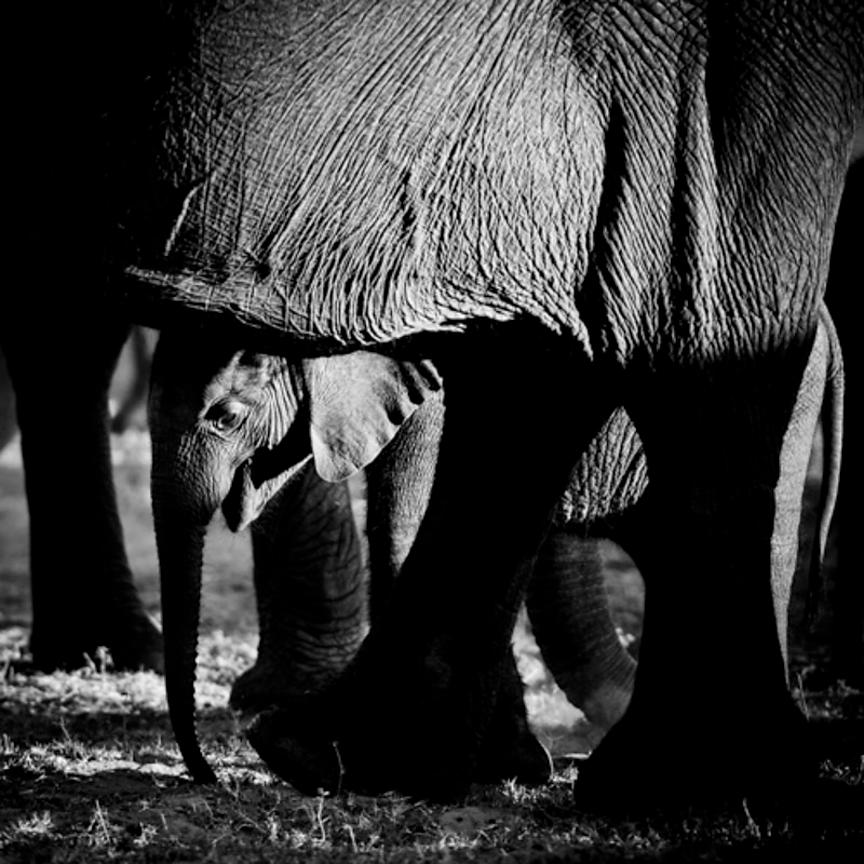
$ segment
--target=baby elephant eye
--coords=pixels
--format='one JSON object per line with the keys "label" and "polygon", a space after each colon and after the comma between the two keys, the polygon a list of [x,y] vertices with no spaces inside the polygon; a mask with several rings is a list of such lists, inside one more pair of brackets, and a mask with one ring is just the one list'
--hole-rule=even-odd
{"label": "baby elephant eye", "polygon": [[248,406],[234,399],[214,404],[207,412],[204,419],[218,432],[228,432],[237,428],[242,422],[248,412]]}

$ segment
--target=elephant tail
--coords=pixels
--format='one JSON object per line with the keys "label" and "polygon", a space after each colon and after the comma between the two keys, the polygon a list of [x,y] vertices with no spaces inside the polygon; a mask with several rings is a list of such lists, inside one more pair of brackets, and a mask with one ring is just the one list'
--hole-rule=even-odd
{"label": "elephant tail", "polygon": [[844,399],[844,377],[842,353],[835,326],[824,303],[820,312],[820,325],[824,330],[828,343],[828,362],[822,410],[823,454],[822,482],[818,506],[819,522],[816,540],[812,547],[809,568],[809,587],[806,605],[806,619],[811,625],[815,617],[823,587],[822,567],[830,528],[838,493],[842,451]]}

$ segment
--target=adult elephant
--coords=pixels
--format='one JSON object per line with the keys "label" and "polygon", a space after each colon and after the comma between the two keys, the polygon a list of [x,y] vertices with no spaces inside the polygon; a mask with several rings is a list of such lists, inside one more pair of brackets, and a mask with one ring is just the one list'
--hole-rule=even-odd
{"label": "adult elephant", "polygon": [[[325,724],[263,737],[271,757],[339,742],[346,770],[362,785],[444,794],[465,787],[494,714],[499,675],[527,569],[576,460],[615,406],[624,406],[642,439],[651,476],[644,507],[649,516],[634,555],[652,594],[634,696],[628,713],[595,754],[587,784],[598,791],[626,765],[629,793],[737,792],[777,784],[786,789],[807,774],[802,719],[786,691],[774,605],[782,606],[787,557],[796,540],[795,476],[804,433],[790,420],[796,405],[814,398],[804,374],[814,343],[833,225],[856,116],[864,103],[863,13],[859,2],[690,4],[626,2],[363,2],[220,4],[202,1],[155,7],[146,3],[100,10],[99,46],[75,43],[75,55],[97,63],[110,50],[111,71],[60,83],[97,101],[74,128],[99,144],[62,188],[84,181],[85,228],[106,243],[74,250],[111,283],[124,285],[128,313],[154,324],[197,319],[246,343],[290,357],[325,357],[360,348],[389,362],[368,364],[360,379],[334,376],[310,395],[316,465],[323,479],[338,480],[366,464],[435,390],[418,357],[430,358],[446,388],[447,416],[429,505],[387,608],[332,697]],[[384,721],[395,709],[394,675],[416,747]],[[752,723],[729,729],[722,709],[731,695],[751,708]],[[671,563],[660,538],[671,524],[682,541]],[[707,648],[697,656],[677,649],[697,642]],[[560,394],[579,388],[578,410]],[[680,615],[681,598],[703,615]]]}

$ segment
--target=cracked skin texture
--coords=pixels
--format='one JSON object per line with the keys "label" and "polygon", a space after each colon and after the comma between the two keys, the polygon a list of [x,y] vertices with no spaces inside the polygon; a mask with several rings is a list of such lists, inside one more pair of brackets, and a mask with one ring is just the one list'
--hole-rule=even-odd
{"label": "cracked skin texture", "polygon": [[[697,9],[685,16],[674,4],[530,2],[352,2],[327,3],[326,15],[296,3],[187,4],[148,25],[174,36],[162,53],[129,62],[133,87],[124,87],[107,128],[123,205],[113,246],[116,266],[132,277],[129,300],[156,323],[169,315],[164,301],[238,321],[246,327],[329,349],[387,342],[419,332],[460,331],[471,319],[498,322],[531,318],[552,334],[566,335],[583,355],[625,365],[639,356],[669,353],[677,343],[708,357],[753,345],[748,321],[765,322],[765,311],[812,306],[812,279],[798,250],[824,234],[832,212],[798,213],[799,182],[779,154],[793,145],[820,152],[824,187],[840,189],[843,140],[824,135],[822,115],[812,109],[812,74],[835,49],[824,21],[811,22],[806,35],[788,24],[789,40],[807,40],[806,56],[767,50],[738,74],[733,46],[764,42],[774,10],[755,26],[733,9],[725,17]],[[756,274],[738,260],[758,238],[776,251]],[[760,194],[770,204],[771,230],[758,216],[743,233],[734,223],[740,207],[757,214]],[[850,101],[839,77],[834,101],[820,93],[825,118]],[[750,123],[759,134],[746,136],[749,158],[743,161],[736,127]],[[783,114],[761,95],[775,85],[784,97]],[[789,339],[780,313],[771,341]]]}

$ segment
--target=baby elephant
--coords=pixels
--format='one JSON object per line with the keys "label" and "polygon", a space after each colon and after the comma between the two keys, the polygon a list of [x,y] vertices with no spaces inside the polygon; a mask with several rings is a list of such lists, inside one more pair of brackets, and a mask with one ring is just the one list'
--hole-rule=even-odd
{"label": "baby elephant", "polygon": [[[350,419],[336,430],[327,413],[334,406],[330,377],[349,375],[356,365],[379,367],[385,376],[396,363],[370,354],[293,364],[282,358],[242,351],[201,334],[191,352],[187,335],[163,332],[153,358],[149,419],[153,446],[152,495],[162,593],[166,688],[172,723],[183,756],[195,780],[212,781],[215,777],[200,753],[194,729],[194,680],[203,547],[206,528],[219,508],[233,532],[251,526],[261,628],[260,659],[253,670],[236,683],[232,702],[246,708],[270,701],[282,703],[309,695],[329,683],[353,656],[366,631],[366,603],[361,555],[347,488],[343,482],[326,483],[318,474],[334,477],[339,471],[338,435],[351,435]],[[340,404],[333,416],[352,418],[352,405]],[[316,411],[310,411],[310,394],[315,394]]]}
{"label": "baby elephant", "polygon": [[[320,419],[326,413],[329,375],[350,376],[357,364],[378,364],[386,371],[393,361],[363,353],[293,363],[280,357],[233,349],[217,338],[199,338],[192,353],[187,336],[163,331],[154,356],[149,420],[153,442],[153,505],[162,580],[166,683],[173,728],[192,776],[201,782],[214,779],[196,743],[192,701],[203,542],[207,526],[219,509],[233,532],[251,527],[261,637],[257,663],[233,687],[232,705],[252,711],[275,705],[297,712],[313,702],[308,698],[327,690],[354,656],[367,632],[370,599],[373,618],[381,615],[423,515],[445,411],[437,392],[403,426],[402,433],[368,469],[371,585],[368,585],[350,499],[345,481],[325,482],[331,452],[337,451],[349,427],[335,432]],[[572,701],[603,726],[611,725],[626,708],[635,664],[618,641],[605,601],[594,541],[579,541],[566,524],[552,532],[528,601],[540,644]],[[479,781],[514,776],[531,783],[549,778],[549,757],[528,729],[520,685],[512,662],[508,670],[489,744],[474,771]],[[413,498],[404,489],[395,490],[389,464],[400,464],[399,448],[411,447],[425,456],[415,462],[429,477],[402,477],[394,485],[411,483]],[[296,787],[313,793],[320,783],[321,767],[292,764],[289,779]],[[381,435],[367,453],[370,460],[388,443]],[[537,608],[566,605],[572,611],[537,614]],[[417,385],[438,388],[433,377]]]}

